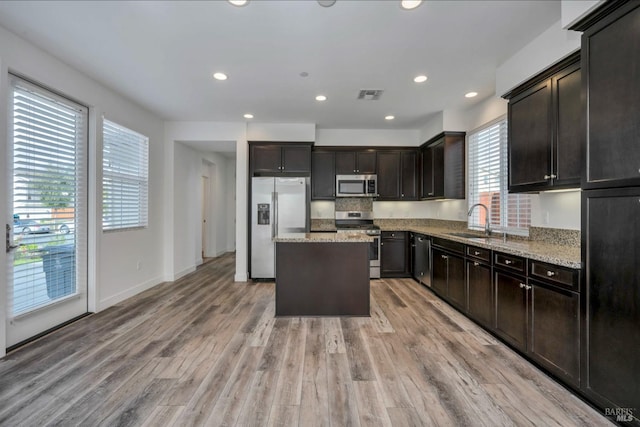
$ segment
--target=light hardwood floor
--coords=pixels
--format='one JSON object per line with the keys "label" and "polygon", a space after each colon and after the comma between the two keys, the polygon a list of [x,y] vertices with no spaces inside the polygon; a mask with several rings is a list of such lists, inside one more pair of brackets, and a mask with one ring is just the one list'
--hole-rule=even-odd
{"label": "light hardwood floor", "polygon": [[18,350],[0,360],[0,426],[224,425],[231,426],[425,426],[429,425],[470,426],[534,425],[539,426],[587,426],[610,425],[605,418],[412,280],[372,280],[371,318],[274,318],[274,283],[233,283],[234,256],[226,255],[199,268],[196,272],[176,282],[161,285],[95,315],[83,319]]}

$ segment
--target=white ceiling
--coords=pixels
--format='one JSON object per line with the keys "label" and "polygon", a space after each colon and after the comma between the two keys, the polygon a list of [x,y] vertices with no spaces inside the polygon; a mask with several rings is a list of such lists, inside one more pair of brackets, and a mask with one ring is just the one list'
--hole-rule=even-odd
{"label": "white ceiling", "polygon": [[[244,121],[243,113],[251,112],[256,122],[316,123],[318,128],[419,129],[429,116],[441,110],[462,108],[494,95],[495,71],[498,66],[560,18],[560,1],[429,1],[412,11],[401,10],[398,0],[374,1],[338,0],[332,8],[320,7],[316,1],[253,1],[241,8],[219,1],[153,1],[0,1],[0,24],[167,120]],[[385,89],[379,101],[357,101],[359,89]],[[217,71],[227,72],[229,79],[223,82],[212,79],[211,74]],[[427,83],[415,84],[412,77],[425,73],[428,77]],[[468,99],[463,96],[468,91],[480,92],[478,98]],[[325,94],[329,99],[322,103],[313,100],[317,94]],[[384,121],[384,115],[395,114],[395,121]],[[301,71],[310,74],[305,78],[300,76]]]}

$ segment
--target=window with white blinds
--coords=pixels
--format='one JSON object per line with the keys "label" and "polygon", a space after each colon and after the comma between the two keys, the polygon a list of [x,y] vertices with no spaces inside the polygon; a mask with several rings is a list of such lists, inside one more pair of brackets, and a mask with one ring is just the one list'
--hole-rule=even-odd
{"label": "window with white blinds", "polygon": [[87,154],[87,108],[15,76],[10,75],[10,134],[13,184],[12,195],[13,229],[14,241],[19,245],[14,253],[9,296],[10,315],[17,316],[74,295],[86,294],[86,240],[81,236],[86,236]]}
{"label": "window with white blinds", "polygon": [[[469,194],[468,198],[469,208],[478,202],[483,204],[489,209],[489,219],[493,230],[511,234],[528,235],[531,216],[531,207],[530,196],[525,194],[508,194],[508,187],[507,120],[502,118],[468,134],[468,168]],[[468,220],[468,228],[473,229],[483,229],[487,218],[484,209],[476,207]]]}
{"label": "window with white blinds", "polygon": [[148,138],[131,130],[104,119],[103,131],[103,230],[118,230],[147,227],[148,223]]}

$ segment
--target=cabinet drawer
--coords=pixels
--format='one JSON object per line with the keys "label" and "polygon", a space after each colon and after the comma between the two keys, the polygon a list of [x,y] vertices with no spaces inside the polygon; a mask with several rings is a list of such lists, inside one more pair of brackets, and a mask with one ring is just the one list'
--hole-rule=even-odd
{"label": "cabinet drawer", "polygon": [[481,260],[486,262],[490,262],[491,258],[491,250],[489,249],[482,248],[471,246],[466,246],[466,255],[473,258]]}
{"label": "cabinet drawer", "polygon": [[529,273],[530,277],[534,277],[541,280],[564,287],[577,292],[579,291],[579,270],[559,266],[538,261],[530,260],[529,263]]}
{"label": "cabinet drawer", "polygon": [[505,268],[512,271],[521,273],[526,274],[526,264],[525,259],[517,256],[500,253],[494,253],[494,266]]}
{"label": "cabinet drawer", "polygon": [[433,237],[432,241],[433,245],[437,245],[450,251],[460,254],[464,254],[464,249],[465,245],[462,243],[449,240],[435,237]]}
{"label": "cabinet drawer", "polygon": [[404,231],[384,231],[382,232],[381,233],[381,238],[384,239],[405,239],[406,236]]}

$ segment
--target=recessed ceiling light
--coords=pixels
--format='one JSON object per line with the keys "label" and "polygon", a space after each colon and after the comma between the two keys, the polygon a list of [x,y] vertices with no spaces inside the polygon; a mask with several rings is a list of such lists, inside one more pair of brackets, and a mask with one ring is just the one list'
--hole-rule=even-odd
{"label": "recessed ceiling light", "polygon": [[227,75],[223,73],[219,72],[217,72],[213,74],[213,77],[218,80],[225,80],[227,79]]}
{"label": "recessed ceiling light", "polygon": [[422,1],[423,0],[401,0],[400,4],[401,8],[408,10],[414,9],[421,5]]}
{"label": "recessed ceiling light", "polygon": [[246,113],[248,114],[244,114],[244,118],[249,119],[250,119],[254,118],[253,114],[252,114]]}
{"label": "recessed ceiling light", "polygon": [[425,82],[427,80],[427,76],[425,75],[419,75],[414,78],[414,82],[419,83]]}
{"label": "recessed ceiling light", "polygon": [[472,98],[478,95],[478,93],[476,92],[469,92],[465,94],[465,97],[470,98]]}
{"label": "recessed ceiling light", "polygon": [[395,116],[391,115],[387,115],[386,117],[385,115],[385,120],[394,120],[395,118]]}
{"label": "recessed ceiling light", "polygon": [[229,3],[235,6],[240,7],[244,6],[248,4],[249,0],[228,0]]}
{"label": "recessed ceiling light", "polygon": [[334,5],[336,1],[337,0],[317,0],[318,4],[324,7],[330,7]]}
{"label": "recessed ceiling light", "polygon": [[326,101],[327,99],[328,98],[324,95],[319,95],[314,98],[318,101]]}

